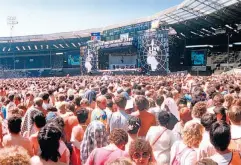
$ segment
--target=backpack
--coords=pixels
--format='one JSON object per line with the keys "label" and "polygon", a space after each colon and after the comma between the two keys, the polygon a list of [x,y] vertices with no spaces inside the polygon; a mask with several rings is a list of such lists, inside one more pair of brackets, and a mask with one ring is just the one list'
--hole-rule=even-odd
{"label": "backpack", "polygon": [[184,153],[188,151],[190,152],[188,154],[192,152],[190,151],[192,151],[194,150],[188,147],[186,147],[181,151],[179,153],[179,151],[178,147],[179,149],[178,145],[177,148],[174,158],[171,163],[170,165],[181,165],[181,158]]}

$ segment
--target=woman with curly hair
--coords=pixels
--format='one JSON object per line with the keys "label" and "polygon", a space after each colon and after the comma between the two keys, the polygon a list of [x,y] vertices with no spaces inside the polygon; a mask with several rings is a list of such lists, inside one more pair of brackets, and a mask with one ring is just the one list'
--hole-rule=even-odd
{"label": "woman with curly hair", "polygon": [[197,153],[194,149],[199,147],[199,145],[202,139],[203,129],[201,125],[195,121],[190,121],[186,123],[184,127],[182,137],[182,141],[178,141],[174,143],[171,149],[171,153],[170,165],[176,164],[179,163],[179,164],[192,165],[196,163],[197,161]]}
{"label": "woman with curly hair", "polygon": [[126,156],[125,155],[124,149],[125,151],[125,145],[127,144],[128,140],[128,136],[126,132],[122,129],[114,129],[109,136],[109,142],[110,144],[108,146],[100,148],[95,148],[91,153],[86,162],[86,165],[95,165],[93,164],[103,165],[106,163],[110,162],[118,158]]}
{"label": "woman with curly hair", "polygon": [[53,123],[49,123],[40,130],[38,134],[38,140],[40,148],[40,156],[35,156],[31,158],[31,164],[34,165],[39,165],[37,164],[43,165],[41,164],[48,165],[63,165],[66,163],[61,163],[60,160],[61,156],[59,150],[61,136],[62,132],[61,131],[57,125]]}
{"label": "woman with curly hair", "polygon": [[138,139],[134,141],[133,141],[130,146],[129,151],[129,155],[131,159],[135,164],[136,165],[151,165],[155,164],[155,160],[153,154],[152,148],[149,142],[142,139]]}

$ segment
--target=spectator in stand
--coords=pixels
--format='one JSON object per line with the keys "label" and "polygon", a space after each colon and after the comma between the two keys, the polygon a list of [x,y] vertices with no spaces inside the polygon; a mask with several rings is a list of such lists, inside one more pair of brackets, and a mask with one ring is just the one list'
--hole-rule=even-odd
{"label": "spectator in stand", "polygon": [[209,135],[210,129],[212,124],[216,122],[217,120],[216,116],[214,114],[206,113],[208,114],[204,114],[201,119],[201,123],[204,128],[205,128],[205,131],[204,131],[202,140],[199,146],[198,155],[199,159],[206,158],[211,156],[215,154],[216,152],[213,146],[210,141],[210,137]]}
{"label": "spectator in stand", "polygon": [[156,124],[156,120],[154,115],[148,112],[147,111],[149,107],[149,103],[145,96],[136,96],[135,101],[135,106],[137,109],[137,111],[132,113],[131,115],[139,118],[142,122],[142,124],[139,132],[139,136],[145,138],[146,135],[148,131],[151,126],[155,126]]}
{"label": "spectator in stand", "polygon": [[81,143],[83,139],[84,133],[87,127],[86,122],[88,118],[88,110],[84,109],[80,109],[82,110],[78,110],[76,113],[78,120],[79,124],[73,127],[71,136],[71,140],[73,148],[72,159],[72,164],[76,164],[77,165],[81,164],[80,155],[80,149]]}
{"label": "spectator in stand", "polygon": [[39,153],[39,148],[40,150],[39,146],[37,136],[38,138],[38,134],[41,128],[45,126],[46,122],[44,114],[41,112],[37,113],[33,116],[33,118],[34,126],[37,131],[36,133],[32,134],[29,138],[32,150],[33,150],[33,154],[36,155]]}
{"label": "spectator in stand", "polygon": [[109,142],[110,144],[106,146],[101,148],[97,148],[92,151],[88,158],[86,162],[87,165],[97,164],[99,165],[103,165],[116,159],[125,156],[125,151],[124,153],[125,147],[126,143],[127,145],[128,140],[128,136],[126,132],[124,130],[120,129],[114,129],[109,136]]}
{"label": "spectator in stand", "polygon": [[21,146],[27,150],[30,156],[34,155],[33,154],[29,139],[27,139],[23,137],[20,135],[21,127],[22,120],[20,116],[13,116],[8,119],[8,126],[9,134],[8,134],[3,137],[3,141],[2,143],[3,147],[16,146]]}
{"label": "spectator in stand", "polygon": [[125,112],[125,109],[127,101],[126,97],[122,94],[117,94],[114,98],[114,102],[117,107],[117,112],[114,112],[111,117],[109,126],[110,128],[110,132],[115,129],[117,128],[121,128],[126,131],[128,130],[128,121],[130,116]]}
{"label": "spectator in stand", "polygon": [[183,130],[183,137],[182,141],[178,141],[174,143],[171,149],[170,155],[171,155],[170,161],[170,165],[177,163],[185,165],[192,165],[196,163],[198,159],[196,150],[194,149],[198,148],[200,143],[202,139],[203,130],[202,126],[198,123],[194,121],[190,121],[186,123]]}
{"label": "spectator in stand", "polygon": [[103,147],[107,145],[107,133],[105,125],[101,122],[97,120],[96,120],[92,122],[88,125],[88,126],[84,134],[83,140],[81,144],[80,151],[81,160],[82,164],[86,164],[85,163],[88,158],[90,154],[95,148],[99,148]]}
{"label": "spectator in stand", "polygon": [[170,118],[170,114],[168,112],[164,111],[161,111],[158,116],[159,126],[154,126],[150,127],[149,131],[147,132],[146,139],[150,144],[153,150],[154,155],[159,164],[168,164],[170,161],[170,151],[172,146],[176,140],[176,139],[172,131],[170,130],[168,130],[167,126],[169,122]]}
{"label": "spectator in stand", "polygon": [[218,163],[218,165],[236,165],[241,164],[241,160],[240,153],[238,152],[233,152],[228,149],[229,143],[230,145],[231,136],[230,127],[226,122],[222,121],[218,121],[211,126],[210,133],[210,140],[216,151],[216,154],[210,157],[212,160]]}
{"label": "spectator in stand", "polygon": [[12,147],[7,147],[0,149],[0,164],[3,165],[30,165],[30,156],[28,154],[27,150],[20,146],[10,146]]}
{"label": "spectator in stand", "polygon": [[128,144],[127,142],[125,150],[128,151],[129,151],[130,144],[138,138],[138,134],[141,126],[141,120],[139,118],[132,116],[131,116],[128,121],[128,131],[127,129],[128,137]]}
{"label": "spectator in stand", "polygon": [[193,118],[192,121],[194,121],[200,124],[201,122],[201,117],[207,112],[206,103],[204,102],[199,102],[195,104],[191,112],[192,118]]}
{"label": "spectator in stand", "polygon": [[48,124],[41,129],[38,135],[38,140],[40,148],[40,154],[39,156],[35,156],[31,158],[31,165],[36,165],[40,164],[49,165],[64,165],[65,163],[61,162],[60,159],[61,155],[59,151],[61,135],[61,131],[58,126],[53,123],[49,123],[51,124]]}
{"label": "spectator in stand", "polygon": [[150,143],[142,139],[138,139],[134,141],[133,141],[130,146],[129,151],[129,155],[131,159],[134,163],[136,165],[149,165],[153,163],[153,164],[155,163],[155,159],[153,155],[152,147],[151,147]]}
{"label": "spectator in stand", "polygon": [[231,140],[229,148],[233,150],[237,150],[237,151],[241,152],[241,106],[234,106],[227,112],[229,113],[227,113],[230,120],[231,126],[230,125],[231,129]]}

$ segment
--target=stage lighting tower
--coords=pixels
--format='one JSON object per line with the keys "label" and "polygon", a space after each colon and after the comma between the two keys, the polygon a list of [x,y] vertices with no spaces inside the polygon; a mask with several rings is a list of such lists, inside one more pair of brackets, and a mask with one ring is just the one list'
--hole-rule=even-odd
{"label": "stage lighting tower", "polygon": [[[8,16],[7,19],[7,25],[9,25],[10,29],[10,51],[11,49],[11,45],[13,42],[13,30],[16,24],[17,26],[18,22],[16,16]],[[15,53],[14,55],[14,71],[15,69]]]}

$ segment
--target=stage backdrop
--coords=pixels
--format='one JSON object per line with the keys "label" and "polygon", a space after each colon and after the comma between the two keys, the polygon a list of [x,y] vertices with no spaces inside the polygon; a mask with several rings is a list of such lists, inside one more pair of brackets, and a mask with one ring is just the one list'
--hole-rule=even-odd
{"label": "stage backdrop", "polygon": [[121,66],[128,66],[128,67],[132,66],[132,68],[135,67],[137,58],[137,55],[129,55],[123,56],[111,55],[110,53],[109,58],[109,68],[111,69],[115,69],[116,67],[116,69]]}

